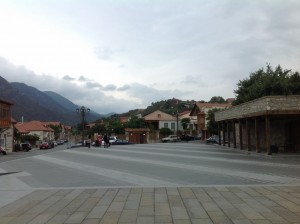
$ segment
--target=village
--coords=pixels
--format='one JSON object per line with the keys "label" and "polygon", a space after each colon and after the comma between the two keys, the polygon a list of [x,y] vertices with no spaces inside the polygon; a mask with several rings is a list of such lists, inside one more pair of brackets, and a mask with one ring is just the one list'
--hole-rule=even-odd
{"label": "village", "polygon": [[[271,155],[273,153],[297,153],[300,149],[300,141],[297,135],[300,132],[299,127],[300,96],[294,95],[289,96],[268,96],[236,106],[232,106],[231,102],[235,99],[229,99],[224,103],[207,103],[199,102],[195,103],[192,109],[173,115],[157,110],[143,117],[140,115],[136,115],[137,118],[143,119],[149,128],[125,128],[124,133],[117,133],[118,138],[130,143],[141,144],[147,144],[161,142],[163,137],[167,136],[159,130],[166,129],[170,129],[169,134],[173,134],[179,140],[182,135],[191,136],[205,142],[210,138],[217,136],[215,142],[220,145]],[[78,144],[83,144],[86,139],[93,142],[104,133],[88,132],[98,123],[84,123],[84,114],[80,114],[82,119],[83,129],[81,133],[72,131],[72,127],[68,126],[56,121],[46,122],[39,121],[19,122],[15,122],[11,115],[13,104],[4,100],[0,100],[1,120],[1,131],[0,140],[1,146],[8,153],[23,150],[25,149],[19,146],[26,142],[30,142],[33,148],[41,149],[44,142],[54,142],[53,146],[62,141],[69,142],[69,146]],[[215,120],[218,125],[218,133],[212,133],[207,129],[208,117],[208,113],[212,110],[218,110],[215,113]],[[124,124],[130,121],[131,117],[119,117],[119,123]],[[117,136],[113,129],[105,131],[110,136]],[[35,136],[35,139],[22,140],[21,136]],[[188,121],[188,123],[182,123],[183,120]]]}

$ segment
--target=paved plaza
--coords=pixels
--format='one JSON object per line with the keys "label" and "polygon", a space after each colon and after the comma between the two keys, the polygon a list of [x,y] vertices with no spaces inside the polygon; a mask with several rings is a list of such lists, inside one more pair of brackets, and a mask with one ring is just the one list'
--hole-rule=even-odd
{"label": "paved plaza", "polygon": [[257,223],[261,224],[268,223],[300,223],[300,159],[298,155],[277,155],[269,156],[243,152],[220,146],[215,146],[190,142],[192,143],[163,144],[124,146],[114,146],[108,149],[82,148],[40,152],[34,151],[29,154],[10,155],[0,162],[0,224],[22,224],[51,223],[55,224],[64,223],[143,223],[234,223],[244,224]]}

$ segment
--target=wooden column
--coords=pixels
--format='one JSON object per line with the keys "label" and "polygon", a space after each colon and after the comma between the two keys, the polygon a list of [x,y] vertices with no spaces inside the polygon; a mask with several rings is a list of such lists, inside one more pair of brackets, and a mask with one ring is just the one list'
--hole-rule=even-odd
{"label": "wooden column", "polygon": [[236,141],[236,131],[235,126],[235,122],[233,119],[232,123],[233,137],[233,147],[236,148],[237,148]]}
{"label": "wooden column", "polygon": [[250,151],[251,151],[251,140],[250,125],[250,120],[248,119],[246,119],[246,129],[247,143],[247,150]]}
{"label": "wooden column", "polygon": [[265,127],[266,141],[267,153],[268,155],[272,155],[271,146],[270,148],[271,144],[271,137],[270,122],[270,118],[271,117],[267,116],[265,118]]}
{"label": "wooden column", "polygon": [[259,130],[259,121],[257,117],[255,119],[255,131],[256,147],[256,152],[258,153],[262,152],[260,150],[260,145]]}
{"label": "wooden column", "polygon": [[242,122],[243,121],[239,120],[239,131],[240,145],[240,149],[243,150],[243,136],[242,133],[243,135],[242,130]]}
{"label": "wooden column", "polygon": [[227,135],[228,147],[230,147],[230,121],[227,121]]}
{"label": "wooden column", "polygon": [[218,144],[221,145],[221,137],[220,139],[221,132],[221,122],[218,122],[218,135],[219,137]]}

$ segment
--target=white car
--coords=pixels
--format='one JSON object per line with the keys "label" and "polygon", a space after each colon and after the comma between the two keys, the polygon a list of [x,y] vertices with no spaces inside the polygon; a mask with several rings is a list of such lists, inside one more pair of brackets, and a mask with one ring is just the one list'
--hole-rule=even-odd
{"label": "white car", "polygon": [[170,136],[161,139],[163,143],[168,142],[175,142],[179,140],[177,135],[168,135]]}
{"label": "white car", "polygon": [[[118,138],[115,136],[110,136],[109,139],[110,144],[111,143],[116,142]],[[104,140],[102,140],[102,145],[104,145]]]}

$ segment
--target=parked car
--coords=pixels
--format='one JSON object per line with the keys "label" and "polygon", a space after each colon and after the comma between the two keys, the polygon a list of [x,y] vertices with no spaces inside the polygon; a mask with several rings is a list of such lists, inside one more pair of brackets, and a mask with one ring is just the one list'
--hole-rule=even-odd
{"label": "parked car", "polygon": [[32,148],[31,144],[27,142],[23,143],[22,144],[21,142],[20,147],[22,150],[27,152],[31,150]]}
{"label": "parked car", "polygon": [[49,142],[50,148],[54,148],[55,146],[55,141],[49,141],[48,144]]}
{"label": "parked car", "polygon": [[110,143],[113,145],[121,145],[134,144],[128,141],[129,140],[118,139],[115,141]]}
{"label": "parked car", "polygon": [[[110,136],[109,139],[109,143],[111,144],[117,141],[118,140],[117,136]],[[104,140],[102,140],[102,145],[104,145]]]}
{"label": "parked car", "polygon": [[179,140],[177,135],[168,135],[170,136],[161,139],[161,140],[163,143],[168,142],[177,142]]}
{"label": "parked car", "polygon": [[48,149],[53,148],[50,142],[42,142],[40,145],[40,149]]}
{"label": "parked car", "polygon": [[58,145],[62,145],[66,142],[63,140],[58,140],[57,143]]}
{"label": "parked car", "polygon": [[211,144],[218,144],[219,142],[219,136],[218,135],[214,135],[212,136],[207,139],[206,138],[206,143]]}
{"label": "parked car", "polygon": [[195,140],[195,137],[190,135],[182,135],[180,138],[181,141],[188,141]]}
{"label": "parked car", "polygon": [[4,148],[0,146],[0,153],[3,153],[1,154],[6,155],[7,154],[5,149]]}

